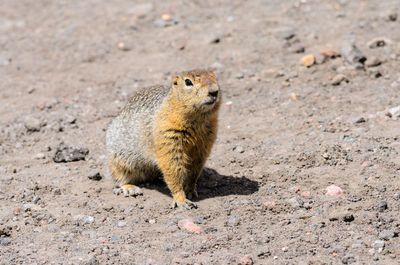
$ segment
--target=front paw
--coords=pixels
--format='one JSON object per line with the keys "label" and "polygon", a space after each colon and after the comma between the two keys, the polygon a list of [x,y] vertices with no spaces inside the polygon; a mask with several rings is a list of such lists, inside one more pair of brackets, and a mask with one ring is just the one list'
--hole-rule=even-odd
{"label": "front paw", "polygon": [[191,191],[187,192],[187,196],[189,200],[196,199],[198,198],[198,194],[195,188],[193,191]]}
{"label": "front paw", "polygon": [[172,203],[172,208],[176,208],[178,207],[182,209],[189,210],[198,208],[197,207],[197,205],[193,202],[187,199],[184,199],[186,200],[180,202],[175,200]]}

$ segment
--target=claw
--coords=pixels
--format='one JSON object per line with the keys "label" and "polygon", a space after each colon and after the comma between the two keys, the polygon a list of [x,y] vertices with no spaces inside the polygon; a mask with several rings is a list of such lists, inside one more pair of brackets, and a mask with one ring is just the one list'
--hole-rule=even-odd
{"label": "claw", "polygon": [[186,199],[182,202],[178,202],[174,200],[172,203],[172,208],[176,208],[179,207],[179,208],[187,210],[196,209],[197,207],[196,203],[193,202],[187,199]]}
{"label": "claw", "polygon": [[119,195],[119,194],[123,194],[126,197],[132,196],[137,197],[135,196],[143,195],[143,191],[138,187],[134,185],[128,184],[124,185],[123,185],[119,188],[115,188],[114,190],[114,194]]}

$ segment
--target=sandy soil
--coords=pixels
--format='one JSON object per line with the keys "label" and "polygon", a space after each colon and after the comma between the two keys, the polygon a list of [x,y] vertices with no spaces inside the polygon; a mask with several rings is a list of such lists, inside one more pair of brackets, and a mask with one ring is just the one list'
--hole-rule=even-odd
{"label": "sandy soil", "polygon": [[[400,8],[398,0],[388,0],[214,1],[83,1],[71,0],[51,1],[3,0],[0,4],[0,264],[400,264],[400,177],[400,110],[395,108],[400,104]],[[175,73],[196,68],[215,69],[225,99],[220,113],[219,136],[199,183],[198,209],[189,211],[170,209],[171,197],[163,181],[143,184],[144,196],[127,198],[112,194],[113,182],[108,174],[104,139],[106,126],[139,87],[170,83]],[[90,150],[83,161],[56,163],[53,159],[60,142]],[[342,196],[328,196],[326,188],[332,185],[341,187]],[[305,55],[314,55],[315,63],[307,67],[300,62]],[[192,233],[185,228],[185,219],[198,233]],[[162,14],[171,14],[171,20],[162,20]],[[88,178],[100,172],[101,180]]]}

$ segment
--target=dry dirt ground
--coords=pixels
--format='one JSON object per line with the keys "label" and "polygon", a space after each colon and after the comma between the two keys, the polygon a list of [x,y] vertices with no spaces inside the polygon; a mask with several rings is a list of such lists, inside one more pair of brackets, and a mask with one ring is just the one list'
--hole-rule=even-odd
{"label": "dry dirt ground", "polygon": [[[400,264],[400,177],[400,110],[395,108],[400,104],[400,8],[398,0],[213,1],[88,1],[68,0],[55,1],[1,0],[0,5],[0,264],[348,264]],[[113,194],[113,183],[108,173],[104,139],[106,126],[138,87],[170,83],[175,73],[196,68],[215,69],[223,94],[218,138],[199,184],[198,209],[187,211],[169,208],[172,199],[164,183],[144,183],[144,196],[126,198]],[[56,163],[53,158],[61,142],[90,150],[83,161]],[[189,219],[202,230],[198,235],[182,227],[183,219]],[[342,196],[326,196],[326,187],[336,185],[344,191]],[[307,67],[300,62],[308,54],[315,56],[315,63]]]}

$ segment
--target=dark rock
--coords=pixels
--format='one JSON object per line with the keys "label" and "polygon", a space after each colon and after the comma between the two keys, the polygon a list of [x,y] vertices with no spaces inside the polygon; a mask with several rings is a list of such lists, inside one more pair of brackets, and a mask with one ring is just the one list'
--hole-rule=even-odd
{"label": "dark rock", "polygon": [[329,215],[329,220],[332,221],[337,221],[352,222],[354,219],[354,215],[347,211],[333,210]]}
{"label": "dark rock", "polygon": [[366,121],[364,117],[357,117],[353,119],[352,123],[356,124],[365,123]]}
{"label": "dark rock", "polygon": [[398,14],[396,13],[392,13],[388,15],[389,22],[390,21],[396,21],[398,17]]}
{"label": "dark rock", "polygon": [[100,172],[94,172],[88,175],[89,180],[90,179],[93,180],[98,181],[102,179],[102,174],[101,176]]}
{"label": "dark rock", "polygon": [[374,208],[376,211],[383,212],[388,208],[388,205],[386,201],[380,201]]}
{"label": "dark rock", "polygon": [[364,63],[367,59],[363,54],[355,45],[355,44],[349,42],[345,42],[342,46],[341,53],[342,57],[344,57],[345,61],[359,69],[363,68]]}
{"label": "dark rock", "polygon": [[79,146],[76,146],[62,142],[61,142],[57,148],[55,154],[53,158],[54,162],[58,163],[63,162],[70,162],[74,161],[85,160],[85,159],[89,152],[88,148],[83,147]]}

